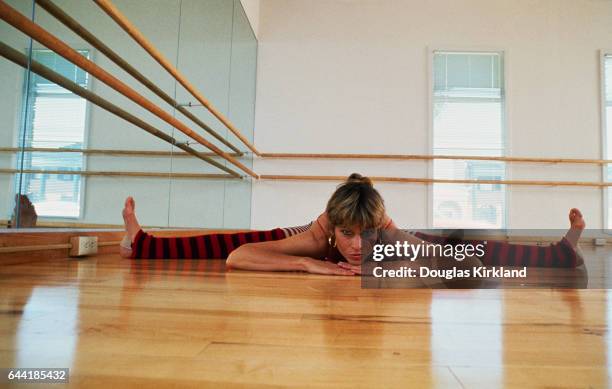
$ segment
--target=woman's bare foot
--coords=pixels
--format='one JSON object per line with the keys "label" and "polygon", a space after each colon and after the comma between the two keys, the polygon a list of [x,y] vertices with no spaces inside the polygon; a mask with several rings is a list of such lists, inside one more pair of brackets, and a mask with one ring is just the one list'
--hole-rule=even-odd
{"label": "woman's bare foot", "polygon": [[120,246],[120,255],[125,258],[131,257],[132,252],[131,248],[125,247],[133,243],[134,239],[141,227],[138,222],[135,213],[135,201],[131,196],[126,198],[122,215],[124,220],[124,224],[126,232],[126,236],[124,240]]}
{"label": "woman's bare foot", "polygon": [[580,211],[576,208],[572,208],[569,214],[570,228],[566,234],[566,238],[572,245],[575,249],[578,245],[578,242],[581,235],[586,225],[586,224]]}
{"label": "woman's bare foot", "polygon": [[577,253],[578,261],[577,265],[582,265],[584,260],[580,249],[578,245],[579,240],[582,233],[585,228],[586,224],[583,217],[582,213],[576,208],[572,208],[569,213],[570,227],[565,237],[569,242]]}

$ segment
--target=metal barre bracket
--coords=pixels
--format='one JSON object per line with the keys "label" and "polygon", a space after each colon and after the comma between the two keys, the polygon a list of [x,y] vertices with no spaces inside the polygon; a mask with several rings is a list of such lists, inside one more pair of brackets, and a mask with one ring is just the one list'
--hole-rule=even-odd
{"label": "metal barre bracket", "polygon": [[186,103],[179,103],[175,106],[178,107],[191,107],[202,106],[204,105],[196,103],[188,102]]}

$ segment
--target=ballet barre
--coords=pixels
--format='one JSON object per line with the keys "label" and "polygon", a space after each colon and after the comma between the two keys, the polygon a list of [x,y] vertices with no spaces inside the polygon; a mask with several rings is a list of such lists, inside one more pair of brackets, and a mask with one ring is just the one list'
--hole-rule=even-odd
{"label": "ballet barre", "polygon": [[[29,65],[31,70],[35,73],[61,86],[77,95],[82,97],[100,107],[133,124],[151,134],[220,169],[235,177],[241,178],[240,174],[230,169],[207,156],[200,155],[197,151],[186,145],[178,142],[174,138],[159,130],[124,110],[97,95],[55,72],[32,59]],[[28,61],[27,56],[1,42],[0,43],[0,55],[13,62],[27,69],[28,65]]]}
{"label": "ballet barre", "polygon": [[[18,148],[16,147],[0,147],[0,153],[34,152],[51,153],[80,153],[86,155],[113,156],[140,157],[172,157],[170,158],[179,157],[177,158],[194,157],[199,158],[200,156],[214,158],[218,158],[218,155],[210,152],[201,152],[194,150],[191,152],[176,152],[168,151],[146,150],[124,150],[102,149],[92,149],[86,148],[82,149],[76,148],[55,148],[33,147]],[[244,154],[240,155],[235,153],[229,154],[237,158],[245,158]],[[176,142],[175,146],[179,147],[180,143]]]}
{"label": "ballet barre", "polygon": [[[562,186],[585,187],[597,187],[599,188],[612,186],[612,182],[591,182],[569,181],[552,181],[530,180],[489,180],[467,179],[446,179],[424,178],[385,177],[385,176],[367,176],[374,182],[402,183],[421,184],[495,184],[506,185],[529,186]],[[318,176],[296,175],[260,175],[260,180],[266,180],[317,181],[335,181],[342,182],[346,180],[346,176]]]}
{"label": "ballet barre", "polygon": [[193,122],[202,128],[219,141],[231,149],[236,153],[242,154],[238,148],[225,139],[191,112],[172,98],[130,64],[83,26],[57,6],[50,0],[37,0],[36,4],[44,9],[76,34],[86,41],[125,71],[174,108],[175,108]]}
{"label": "ballet barre", "polygon": [[[467,184],[474,185],[479,184],[527,186],[555,186],[588,187],[604,188],[612,186],[612,182],[555,181],[535,180],[490,180],[468,179],[446,179],[424,178],[396,177],[384,176],[368,176],[372,181],[377,182],[412,184]],[[51,170],[38,170],[0,169],[0,174],[16,174],[20,173],[27,174],[46,174],[96,176],[103,176],[157,178],[208,179],[235,179],[238,177],[222,174],[211,174],[168,172],[129,172],[107,171],[99,171]],[[331,181],[342,182],[346,180],[346,176],[332,176],[292,175],[260,175],[258,180],[279,181]]]}
{"label": "ballet barre", "polygon": [[396,160],[422,160],[426,161],[433,160],[469,160],[490,161],[528,163],[557,164],[593,164],[600,165],[611,164],[612,160],[598,159],[562,158],[515,157],[499,156],[484,156],[462,155],[428,155],[394,154],[351,154],[347,153],[343,154],[329,153],[261,153],[261,158],[280,159],[351,159]]}
{"label": "ballet barre", "polygon": [[126,16],[122,14],[116,6],[109,0],[92,0],[106,13],[147,52],[169,73],[212,114],[221,122],[257,156],[259,152],[222,113],[215,108],[182,74],[179,70],[166,59],[160,51],[156,49],[152,43],[148,40]]}
{"label": "ballet barre", "polygon": [[[260,157],[264,159],[268,158],[273,159],[359,159],[414,161],[449,160],[467,161],[471,160],[484,161],[497,161],[511,163],[544,164],[584,164],[601,165],[612,164],[612,160],[600,159],[556,158],[482,156],[464,155],[460,156],[452,155],[412,155],[390,154],[323,154],[261,153]],[[102,149],[50,148],[41,148],[25,147],[23,151],[28,152],[72,152],[96,155],[150,156],[155,157],[189,157],[194,156],[187,153],[150,150],[124,150]],[[8,147],[0,147],[0,152],[15,152],[22,151],[20,148]],[[229,153],[235,158],[248,158],[248,154]],[[201,155],[216,158],[216,154],[209,152],[197,152]]]}
{"label": "ballet barre", "polygon": [[216,180],[239,179],[239,178],[228,174],[210,173],[198,173],[166,172],[144,172],[122,171],[100,171],[78,170],[54,170],[32,169],[26,169],[22,170],[16,169],[0,169],[0,174],[30,174],[53,175],[74,175],[90,177],[120,177],[143,178],[186,179],[207,179]]}

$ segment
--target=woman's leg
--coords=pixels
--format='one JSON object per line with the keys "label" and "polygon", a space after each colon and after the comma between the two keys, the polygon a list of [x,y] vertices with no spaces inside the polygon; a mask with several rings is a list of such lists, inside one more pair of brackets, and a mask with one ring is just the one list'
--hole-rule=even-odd
{"label": "woman's leg", "polygon": [[443,237],[416,232],[415,236],[425,241],[438,244],[456,243],[484,244],[484,256],[480,258],[483,264],[489,266],[517,266],[540,267],[574,267],[579,265],[580,260],[576,251],[565,237],[558,242],[547,246],[526,245],[509,243],[501,241],[495,241],[489,240],[485,241],[473,240],[469,240],[457,242],[451,242]]}
{"label": "woman's leg", "polygon": [[121,245],[121,255],[127,258],[139,259],[143,258],[152,259],[221,259],[225,258],[238,247],[246,243],[279,240],[306,231],[312,223],[297,227],[279,228],[265,231],[252,231],[233,233],[217,233],[187,237],[156,237],[143,231],[138,222],[135,215],[135,204],[133,198],[127,198],[123,214],[127,234],[125,240]]}
{"label": "woman's leg", "polygon": [[232,233],[216,233],[186,237],[156,237],[141,230],[138,231],[131,246],[132,250],[131,258],[138,259],[224,259],[234,250],[238,247],[246,243],[259,242],[283,239],[286,237],[281,227],[276,229],[265,231],[255,231]]}
{"label": "woman's leg", "polygon": [[232,233],[216,233],[186,237],[156,237],[143,231],[139,230],[131,246],[132,254],[130,258],[167,259],[225,259],[234,250],[243,244],[257,242],[279,240],[297,234],[309,225],[296,227],[283,228],[261,231],[251,231]]}
{"label": "woman's leg", "polygon": [[485,266],[518,266],[541,267],[575,267],[583,264],[583,259],[578,246],[578,241],[585,226],[584,220],[579,210],[572,209],[569,216],[570,222],[570,228],[566,234],[559,242],[546,246],[525,245],[496,241],[460,240],[416,232],[414,235],[427,242],[441,244],[453,244],[462,243],[485,244],[485,253],[481,260]]}

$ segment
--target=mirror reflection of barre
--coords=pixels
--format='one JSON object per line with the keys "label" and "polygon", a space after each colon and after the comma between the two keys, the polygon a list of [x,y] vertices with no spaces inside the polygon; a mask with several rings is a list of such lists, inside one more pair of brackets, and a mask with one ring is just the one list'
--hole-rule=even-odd
{"label": "mirror reflection of barre", "polygon": [[[76,65],[147,110],[220,156],[256,179],[256,174],[243,164],[195,132],[182,122],[166,112],[123,82],[77,52],[65,43],[36,24],[8,5],[4,1],[0,1],[0,18],[52,50]],[[3,53],[11,57],[10,60],[17,63],[16,53],[11,53],[7,45],[3,45]],[[220,168],[217,163],[208,162]],[[93,96],[89,96],[90,101]],[[224,166],[223,170],[228,170]],[[234,172],[229,174],[238,174]]]}

